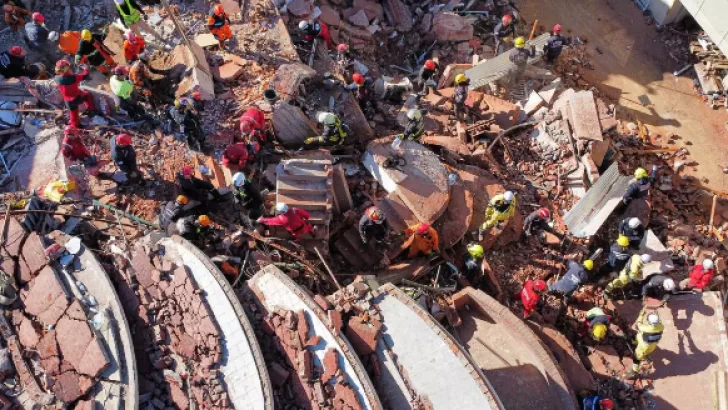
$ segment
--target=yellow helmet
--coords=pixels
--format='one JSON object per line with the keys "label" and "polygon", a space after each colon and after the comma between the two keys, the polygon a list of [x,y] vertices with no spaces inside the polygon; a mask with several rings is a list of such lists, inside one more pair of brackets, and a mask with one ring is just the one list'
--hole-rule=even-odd
{"label": "yellow helmet", "polygon": [[594,266],[594,262],[592,260],[588,259],[583,262],[583,264],[584,268],[588,270],[592,270]]}
{"label": "yellow helmet", "polygon": [[599,323],[601,324],[597,324],[592,327],[592,335],[594,339],[598,341],[603,340],[607,333],[607,326],[604,324]]}
{"label": "yellow helmet", "polygon": [[616,242],[619,246],[624,247],[628,247],[629,245],[629,240],[627,236],[623,235],[619,235],[619,236]]}
{"label": "yellow helmet", "polygon": [[86,41],[90,41],[92,38],[92,33],[87,29],[83,29],[81,33],[82,40]]}
{"label": "yellow helmet", "polygon": [[176,199],[176,203],[180,204],[181,205],[187,205],[188,203],[189,202],[187,197],[183,195],[179,195]]}
{"label": "yellow helmet", "polygon": [[209,216],[205,215],[200,215],[198,218],[198,222],[204,227],[210,226],[211,222]]}
{"label": "yellow helmet", "polygon": [[634,177],[638,179],[647,178],[648,176],[648,175],[647,171],[643,168],[637,168],[634,173]]}
{"label": "yellow helmet", "polygon": [[467,251],[468,249],[469,254],[475,258],[482,258],[484,254],[484,249],[481,245],[473,243],[473,244],[468,245]]}
{"label": "yellow helmet", "polygon": [[517,48],[524,48],[525,46],[526,41],[524,37],[517,37],[514,41],[514,46]]}
{"label": "yellow helmet", "polygon": [[456,85],[462,84],[466,82],[467,80],[467,78],[464,73],[463,75],[462,73],[457,75],[456,76],[454,81]]}

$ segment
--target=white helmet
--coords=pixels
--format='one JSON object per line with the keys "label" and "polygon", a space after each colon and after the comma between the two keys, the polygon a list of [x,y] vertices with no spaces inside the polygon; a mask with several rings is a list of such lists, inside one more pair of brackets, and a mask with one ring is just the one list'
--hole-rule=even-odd
{"label": "white helmet", "polygon": [[710,270],[714,268],[714,263],[713,261],[709,259],[705,259],[702,263],[702,266],[704,270]]}
{"label": "white helmet", "polygon": [[326,112],[321,112],[320,114],[319,112],[317,119],[319,123],[326,125],[334,125],[336,121],[336,115],[332,113]]}
{"label": "white helmet", "polygon": [[287,204],[283,203],[277,203],[276,207],[276,211],[281,214],[288,212],[289,208]]}
{"label": "white helmet", "polygon": [[422,117],[422,113],[419,109],[413,108],[408,111],[406,115],[408,119],[413,120],[420,120]]}
{"label": "white helmet", "polygon": [[660,323],[660,318],[658,314],[653,312],[654,313],[649,313],[647,316],[647,322],[652,325],[656,325]]}
{"label": "white helmet", "polygon": [[630,218],[628,222],[628,224],[629,228],[634,229],[635,229],[641,225],[641,221],[637,218]]}
{"label": "white helmet", "polygon": [[48,40],[54,42],[59,40],[59,33],[56,31],[51,31],[48,36]]}
{"label": "white helmet", "polygon": [[504,194],[504,200],[508,203],[512,202],[512,201],[514,198],[514,193],[511,191],[506,191]]}
{"label": "white helmet", "polygon": [[233,177],[233,182],[234,186],[238,187],[244,185],[246,181],[246,177],[244,173],[240,172],[237,172]]}
{"label": "white helmet", "polygon": [[651,262],[652,260],[651,255],[647,254],[644,254],[640,257],[643,264],[647,264]]}
{"label": "white helmet", "polygon": [[665,291],[673,291],[675,288],[675,283],[672,279],[668,278],[663,283],[663,287]]}
{"label": "white helmet", "polygon": [[304,20],[300,22],[298,26],[301,31],[306,30],[309,28],[310,24],[307,20]]}

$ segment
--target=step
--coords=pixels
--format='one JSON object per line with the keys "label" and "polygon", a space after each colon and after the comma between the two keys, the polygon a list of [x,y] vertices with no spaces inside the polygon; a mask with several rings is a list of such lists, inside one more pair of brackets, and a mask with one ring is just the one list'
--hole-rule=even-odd
{"label": "step", "polygon": [[314,196],[310,196],[294,194],[278,194],[276,200],[277,204],[282,202],[293,207],[309,210],[326,210],[332,208],[332,202],[326,195]]}
{"label": "step", "polygon": [[280,181],[282,180],[287,181],[325,181],[329,179],[329,173],[324,171],[318,171],[316,172],[291,174],[287,173],[282,173],[277,175],[277,180]]}
{"label": "step", "polygon": [[279,179],[277,183],[276,189],[278,193],[292,193],[312,195],[316,195],[325,194],[327,191],[327,182],[324,180],[317,181],[305,180],[281,180]]}

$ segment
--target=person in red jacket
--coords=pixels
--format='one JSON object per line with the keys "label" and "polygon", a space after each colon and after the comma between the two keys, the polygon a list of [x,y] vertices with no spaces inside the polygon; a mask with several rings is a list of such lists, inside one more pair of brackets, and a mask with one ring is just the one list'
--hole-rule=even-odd
{"label": "person in red jacket", "polygon": [[125,58],[128,64],[130,64],[138,58],[139,54],[144,52],[146,44],[144,39],[140,36],[135,35],[133,32],[129,32],[128,39],[124,41],[123,46],[123,50]]}
{"label": "person in red jacket", "polygon": [[544,280],[529,280],[525,282],[521,295],[521,300],[524,306],[524,319],[529,317],[532,312],[536,310],[541,299],[541,294],[547,290],[547,286]]}
{"label": "person in red jacket", "polygon": [[80,90],[79,86],[82,81],[86,79],[89,73],[88,68],[84,65],[81,66],[81,72],[77,74],[72,71],[70,63],[67,60],[63,59],[57,62],[55,67],[56,75],[54,79],[58,85],[63,98],[67,107],[70,111],[70,124],[77,128],[80,127],[80,121],[78,109],[80,105],[85,103],[89,112],[95,111],[95,104],[92,96],[89,92]]}
{"label": "person in red jacket", "polygon": [[235,170],[239,170],[245,168],[247,160],[249,156],[248,151],[244,142],[238,142],[227,147],[224,151],[222,155],[222,164],[228,168]]}
{"label": "person in red jacket", "polygon": [[306,210],[290,207],[284,203],[278,203],[276,206],[277,216],[268,218],[264,217],[258,218],[256,222],[262,224],[269,226],[282,226],[289,232],[295,241],[297,241],[305,234],[309,233],[316,234],[312,226],[308,221],[310,218],[310,214]]}
{"label": "person in red jacket", "polygon": [[689,275],[690,276],[679,283],[679,288],[682,290],[691,290],[700,293],[711,283],[715,273],[714,262],[709,259],[704,259],[701,265],[694,266]]}
{"label": "person in red jacket", "polygon": [[240,130],[243,138],[251,142],[255,139],[265,141],[265,115],[261,110],[254,108],[250,108],[240,117]]}
{"label": "person in red jacket", "polygon": [[80,137],[80,131],[74,125],[67,125],[64,130],[64,137],[61,149],[63,156],[72,161],[81,161],[88,166],[92,166],[96,164],[96,158],[93,156],[85,145]]}

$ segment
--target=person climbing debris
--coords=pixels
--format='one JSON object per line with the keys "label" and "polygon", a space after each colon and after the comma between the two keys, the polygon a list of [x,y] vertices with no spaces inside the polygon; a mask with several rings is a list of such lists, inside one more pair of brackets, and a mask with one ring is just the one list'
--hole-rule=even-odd
{"label": "person climbing debris", "polygon": [[138,57],[138,56],[144,52],[146,47],[146,43],[143,37],[137,35],[132,32],[127,34],[127,39],[123,43],[123,50],[124,56],[128,64],[133,63]]}
{"label": "person climbing debris", "polygon": [[624,195],[622,201],[624,205],[628,205],[633,200],[646,198],[649,194],[652,185],[656,182],[657,174],[657,166],[653,166],[652,171],[649,175],[644,168],[637,168],[634,173],[634,177],[629,183],[627,191]]}
{"label": "person climbing debris", "polygon": [[416,108],[412,108],[407,112],[406,116],[408,121],[404,131],[402,134],[397,135],[397,138],[404,140],[409,140],[418,142],[425,131],[425,125],[423,116],[422,111]]}
{"label": "person climbing debris", "polygon": [[374,241],[375,245],[388,241],[389,231],[386,224],[386,217],[382,211],[382,210],[374,206],[373,206],[366,209],[359,221],[358,228],[359,234],[361,239],[364,244],[368,244],[370,241]]}
{"label": "person climbing debris", "polygon": [[645,265],[651,262],[651,256],[648,254],[644,254],[640,255],[632,255],[629,261],[622,270],[617,278],[612,281],[605,287],[603,295],[605,299],[610,299],[612,296],[612,292],[616,289],[622,289],[633,282],[640,282],[643,278],[643,269]]}
{"label": "person climbing debris", "polygon": [[641,292],[642,300],[646,301],[648,297],[662,301],[660,306],[663,306],[667,303],[674,292],[676,287],[674,280],[665,274],[655,274],[650,276],[647,280],[642,283],[642,288]]}
{"label": "person climbing debris", "polygon": [[516,26],[513,22],[513,17],[509,14],[505,14],[502,18],[500,22],[495,26],[493,32],[493,36],[495,40],[495,55],[499,55],[503,53],[506,49],[507,39],[515,35],[515,26]]}
{"label": "person climbing debris", "polygon": [[88,65],[96,69],[103,74],[107,74],[112,71],[116,64],[113,59],[113,54],[103,43],[105,36],[104,34],[93,34],[88,28],[81,31],[81,40],[78,44],[74,59],[76,65],[83,63]]}
{"label": "person climbing debris", "polygon": [[523,288],[520,294],[521,300],[524,308],[523,317],[525,319],[529,318],[534,311],[540,310],[541,297],[547,290],[547,285],[545,281],[541,280],[527,280],[524,284]]}
{"label": "person climbing debris", "polygon": [[555,24],[552,31],[552,35],[548,39],[543,49],[545,61],[549,64],[553,64],[558,58],[561,55],[563,48],[571,43],[570,39],[561,35],[562,27],[560,24]]}
{"label": "person climbing debris", "polygon": [[711,283],[715,274],[715,263],[710,259],[704,259],[701,264],[694,266],[691,270],[688,277],[679,283],[679,290],[692,291],[698,293],[703,292]]}
{"label": "person climbing debris", "polygon": [[632,217],[624,219],[619,223],[618,231],[620,235],[627,237],[629,241],[629,247],[636,250],[640,248],[640,245],[644,237],[646,231],[644,226],[641,222],[639,218]]}
{"label": "person climbing debris", "polygon": [[325,41],[326,45],[330,50],[334,48],[330,33],[327,25],[322,22],[311,20],[303,20],[298,24],[299,29],[304,35],[304,41],[310,45],[315,39],[319,38]]}
{"label": "person climbing debris", "polygon": [[80,129],[79,106],[85,104],[89,112],[95,112],[95,103],[92,96],[88,91],[84,91],[80,89],[80,83],[86,79],[88,75],[88,68],[82,65],[79,74],[72,71],[70,63],[66,60],[59,60],[56,64],[55,70],[57,74],[54,79],[59,88],[64,101],[69,112],[70,124]]}
{"label": "person climbing debris", "polygon": [[527,237],[536,237],[542,244],[545,240],[545,231],[554,234],[555,230],[549,225],[551,218],[551,212],[546,208],[539,208],[527,216],[524,220],[524,232]]}
{"label": "person climbing debris", "polygon": [[555,294],[563,296],[567,300],[572,296],[574,292],[580,288],[585,283],[589,280],[590,272],[593,271],[594,263],[592,260],[588,259],[580,264],[574,261],[568,261],[568,269],[565,275],[553,284],[549,286],[549,292]]}
{"label": "person climbing debris", "polygon": [[584,322],[589,334],[595,341],[600,342],[607,336],[609,323],[611,319],[610,316],[605,313],[604,310],[598,307],[595,307],[587,311]]}
{"label": "person climbing debris", "polygon": [[79,161],[88,167],[96,165],[97,161],[96,156],[92,155],[88,149],[84,144],[80,136],[80,130],[74,126],[69,125],[64,128],[64,138],[61,145],[61,151],[64,157],[72,161]]}
{"label": "person climbing debris", "polygon": [[309,212],[302,209],[291,207],[284,203],[277,203],[276,210],[277,215],[274,217],[259,217],[256,222],[268,226],[282,226],[292,236],[294,241],[298,242],[303,236],[309,233],[315,238],[315,230],[308,220],[312,217]]}
{"label": "person climbing debris", "polygon": [[437,75],[439,71],[439,65],[433,60],[427,59],[424,64],[420,70],[417,77],[417,84],[420,90],[419,93],[420,96],[427,96],[431,90],[437,92],[437,85],[436,81]]}
{"label": "person climbing debris", "polygon": [[359,73],[354,73],[352,77],[352,83],[346,86],[346,89],[353,91],[357,99],[359,105],[363,113],[371,115],[374,112],[378,111],[374,98],[373,81],[371,78],[366,78]]}
{"label": "person climbing debris", "polygon": [[480,244],[472,243],[467,246],[467,254],[463,263],[462,274],[471,286],[477,288],[482,279],[483,274],[484,249]]}
{"label": "person climbing debris", "polygon": [[647,313],[647,309],[643,308],[635,323],[637,333],[633,344],[637,345],[634,351],[634,363],[630,371],[625,374],[626,378],[631,379],[637,376],[640,371],[642,362],[655,351],[662,336],[664,330],[664,326],[657,312],[653,312]]}
{"label": "person climbing debris", "polygon": [[613,245],[611,245],[609,254],[606,263],[601,266],[598,273],[598,277],[603,277],[612,273],[613,272],[617,272],[622,270],[632,255],[632,253],[629,249],[629,240],[625,235],[620,235]]}
{"label": "person climbing debris", "polygon": [[207,22],[208,28],[215,38],[219,43],[220,49],[225,49],[225,42],[233,37],[230,25],[230,20],[228,15],[221,4],[217,4],[213,6],[211,13],[207,16]]}
{"label": "person climbing debris", "polygon": [[465,76],[465,74],[457,74],[454,81],[455,85],[453,96],[453,113],[456,121],[467,120],[468,115],[466,105],[470,83],[470,79]]}
{"label": "person climbing debris", "polygon": [[234,201],[248,211],[248,219],[255,220],[263,215],[264,199],[261,193],[258,189],[252,182],[248,180],[245,174],[241,172],[237,172],[233,177],[233,189],[232,189]]}
{"label": "person climbing debris", "polygon": [[410,236],[412,239],[409,249],[408,258],[413,258],[421,254],[429,257],[433,252],[437,252],[439,248],[439,237],[437,231],[428,224],[426,223],[419,223],[414,225],[413,225],[404,231],[404,236]]}
{"label": "person climbing debris", "polygon": [[343,145],[348,135],[347,127],[343,124],[338,116],[329,112],[320,112],[317,117],[317,121],[325,127],[321,136],[315,137],[309,137],[304,140],[304,145],[310,145],[314,144],[323,145]]}
{"label": "person climbing debris", "polygon": [[506,191],[505,193],[497,195],[490,200],[485,213],[485,221],[480,228],[479,233],[479,240],[482,241],[484,232],[489,230],[501,222],[506,222],[515,214],[516,206],[516,202],[515,194],[511,191]]}
{"label": "person climbing debris", "polygon": [[509,59],[514,65],[510,72],[508,88],[509,91],[513,91],[520,82],[523,77],[528,65],[528,60],[536,55],[535,45],[531,45],[527,50],[526,45],[526,41],[524,37],[519,37],[514,40],[514,48],[509,55]]}

